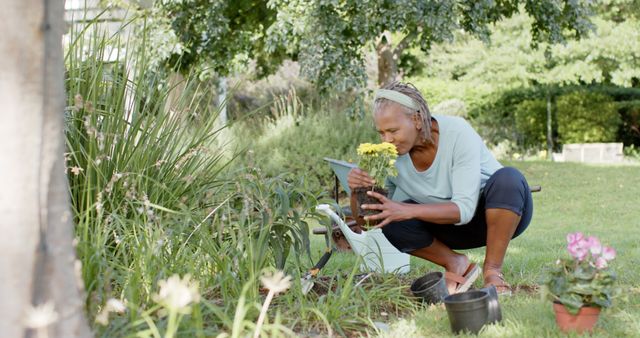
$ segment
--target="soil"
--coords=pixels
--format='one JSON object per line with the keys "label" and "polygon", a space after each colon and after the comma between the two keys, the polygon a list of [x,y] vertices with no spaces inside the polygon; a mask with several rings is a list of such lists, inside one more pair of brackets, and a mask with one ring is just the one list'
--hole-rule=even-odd
{"label": "soil", "polygon": [[373,215],[380,213],[380,210],[364,210],[359,207],[363,204],[380,204],[380,202],[377,198],[369,196],[366,191],[373,191],[381,194],[388,198],[388,190],[383,188],[375,187],[363,187],[361,188],[357,188],[352,191],[356,195],[357,201],[358,212],[360,216],[364,216]]}

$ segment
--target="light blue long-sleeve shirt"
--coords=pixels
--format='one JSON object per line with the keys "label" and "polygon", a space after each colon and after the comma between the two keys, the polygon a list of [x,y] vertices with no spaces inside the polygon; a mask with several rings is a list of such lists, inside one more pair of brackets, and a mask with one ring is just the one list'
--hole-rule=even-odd
{"label": "light blue long-sleeve shirt", "polygon": [[481,190],[490,176],[502,166],[492,155],[481,138],[468,122],[459,117],[447,116],[434,116],[438,123],[439,129],[439,137],[437,153],[431,166],[425,171],[418,171],[413,164],[409,154],[399,156],[395,164],[398,171],[398,177],[391,177],[386,181],[390,196],[395,200],[403,200],[408,198],[422,204],[453,202],[457,205],[460,211],[460,221],[457,225],[469,223],[475,212]]}

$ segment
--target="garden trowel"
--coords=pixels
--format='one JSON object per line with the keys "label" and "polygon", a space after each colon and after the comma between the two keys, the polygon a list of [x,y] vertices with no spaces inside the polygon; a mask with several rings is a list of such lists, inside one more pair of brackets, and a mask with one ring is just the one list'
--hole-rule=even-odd
{"label": "garden trowel", "polygon": [[302,293],[306,295],[314,286],[314,279],[318,273],[320,269],[322,269],[329,259],[333,251],[331,248],[327,248],[327,249],[316,265],[309,270],[305,274],[301,279]]}

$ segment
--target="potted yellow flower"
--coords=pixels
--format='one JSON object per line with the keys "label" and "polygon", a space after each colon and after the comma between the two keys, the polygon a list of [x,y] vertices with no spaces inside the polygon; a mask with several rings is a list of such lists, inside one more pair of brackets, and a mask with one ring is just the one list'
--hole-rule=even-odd
{"label": "potted yellow flower", "polygon": [[374,186],[368,187],[355,188],[353,192],[356,196],[359,215],[363,216],[375,214],[380,210],[364,210],[359,207],[363,204],[377,204],[380,202],[376,199],[367,195],[367,191],[374,191],[386,196],[388,192],[385,188],[385,182],[388,176],[397,176],[397,171],[395,166],[395,162],[398,155],[394,145],[388,142],[384,142],[379,144],[365,143],[360,144],[357,150],[359,161],[358,166],[372,177],[375,182]]}

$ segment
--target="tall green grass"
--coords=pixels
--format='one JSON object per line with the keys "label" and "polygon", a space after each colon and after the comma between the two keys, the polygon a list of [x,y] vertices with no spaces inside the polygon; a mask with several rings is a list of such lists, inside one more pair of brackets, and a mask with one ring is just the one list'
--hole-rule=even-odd
{"label": "tall green grass", "polygon": [[[89,30],[72,33],[72,42],[66,53],[66,88],[68,93],[65,132],[67,144],[66,165],[75,223],[78,255],[82,263],[82,275],[87,294],[86,307],[91,321],[106,308],[108,299],[115,298],[127,303],[125,314],[111,314],[107,325],[92,323],[99,336],[243,336],[253,331],[264,296],[259,279],[266,269],[282,269],[294,277],[292,290],[276,298],[262,331],[267,336],[294,336],[301,332],[338,333],[355,332],[370,324],[370,311],[378,307],[363,288],[366,284],[355,287],[357,271],[350,267],[332,281],[330,293],[301,295],[299,278],[312,265],[315,254],[309,251],[309,222],[314,207],[323,196],[300,172],[289,173],[287,168],[270,175],[263,170],[229,165],[238,154],[229,150],[230,142],[218,121],[218,108],[209,94],[214,92],[194,74],[185,77],[184,84],[170,88],[164,72],[147,67],[145,30],[140,30],[135,42],[119,35],[107,36]],[[190,312],[177,314],[156,301],[160,282],[175,274],[189,276],[199,284],[200,301],[190,305]],[[403,309],[408,304],[393,278],[388,276],[378,282],[383,287],[372,289],[377,294],[393,294]],[[105,62],[109,46],[121,47],[116,61]],[[287,101],[280,101],[278,109],[287,109]],[[289,109],[278,120],[294,115]],[[348,308],[353,316],[344,317],[343,310]]]}

